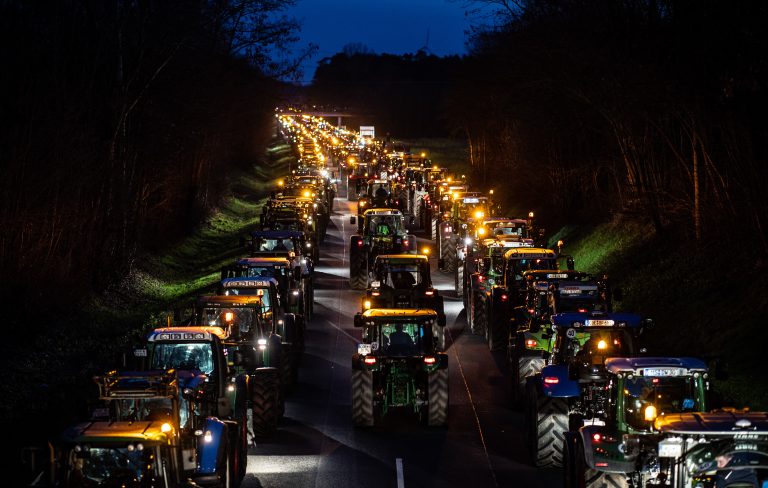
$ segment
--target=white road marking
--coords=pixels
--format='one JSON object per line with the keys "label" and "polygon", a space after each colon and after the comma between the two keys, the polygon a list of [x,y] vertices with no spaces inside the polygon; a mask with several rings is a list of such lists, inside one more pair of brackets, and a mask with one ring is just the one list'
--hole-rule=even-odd
{"label": "white road marking", "polygon": [[402,459],[403,458],[396,458],[397,483],[397,488],[404,488],[403,464]]}

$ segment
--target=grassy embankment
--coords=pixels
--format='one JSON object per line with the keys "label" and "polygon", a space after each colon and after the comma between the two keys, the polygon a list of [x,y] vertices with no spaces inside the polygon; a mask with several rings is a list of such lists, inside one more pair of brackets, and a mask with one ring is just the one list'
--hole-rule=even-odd
{"label": "grassy embankment", "polygon": [[665,355],[688,355],[711,359],[718,358],[727,365],[728,380],[715,381],[715,388],[724,398],[725,405],[763,410],[768,409],[768,382],[760,372],[766,370],[763,357],[768,331],[761,322],[768,311],[768,281],[763,263],[751,261],[745,244],[734,245],[682,243],[678,236],[659,236],[647,225],[616,219],[593,228],[565,227],[552,237],[551,243],[561,238],[565,240],[569,252],[574,255],[578,269],[590,272],[608,272],[614,284],[623,288],[624,298],[617,308],[626,311],[637,311],[654,319],[656,327],[647,335],[649,353]]}
{"label": "grassy embankment", "polygon": [[0,393],[6,398],[1,419],[45,418],[45,422],[38,424],[39,435],[50,436],[65,424],[84,418],[89,410],[86,402],[95,400],[95,389],[90,377],[111,368],[119,367],[120,358],[130,345],[140,343],[150,328],[164,325],[173,307],[188,304],[199,294],[213,290],[222,266],[247,253],[239,244],[239,239],[256,226],[263,202],[276,177],[285,172],[288,163],[294,156],[289,146],[276,140],[271,143],[262,161],[257,161],[247,174],[232,175],[232,193],[192,235],[162,254],[141,256],[136,262],[133,271],[121,282],[81,305],[74,304],[71,310],[36,336],[32,342],[10,352],[11,380],[0,386]]}

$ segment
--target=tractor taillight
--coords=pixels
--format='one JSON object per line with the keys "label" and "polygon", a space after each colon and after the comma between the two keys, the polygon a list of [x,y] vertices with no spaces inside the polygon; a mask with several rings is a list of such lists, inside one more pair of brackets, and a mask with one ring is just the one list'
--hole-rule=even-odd
{"label": "tractor taillight", "polygon": [[425,356],[423,360],[425,364],[430,365],[432,365],[436,363],[436,358],[431,356]]}
{"label": "tractor taillight", "polygon": [[600,441],[602,437],[600,433],[594,433],[592,437],[594,442],[600,442]]}
{"label": "tractor taillight", "polygon": [[357,245],[358,247],[362,247],[363,245],[363,241],[362,239],[358,239],[357,241]]}
{"label": "tractor taillight", "polygon": [[501,297],[501,301],[505,301],[504,302],[508,300],[508,295],[504,294],[502,294]]}
{"label": "tractor taillight", "polygon": [[434,291],[433,289],[429,289],[425,291],[425,295],[429,296],[433,296],[434,295]]}
{"label": "tractor taillight", "polygon": [[545,384],[558,384],[559,382],[559,378],[555,377],[545,377],[543,381],[544,381]]}
{"label": "tractor taillight", "polygon": [[537,346],[538,345],[538,341],[534,339],[527,339],[525,342],[526,347],[529,348],[533,348]]}
{"label": "tractor taillight", "polygon": [[364,364],[369,365],[375,365],[377,361],[375,356],[366,356],[364,359]]}

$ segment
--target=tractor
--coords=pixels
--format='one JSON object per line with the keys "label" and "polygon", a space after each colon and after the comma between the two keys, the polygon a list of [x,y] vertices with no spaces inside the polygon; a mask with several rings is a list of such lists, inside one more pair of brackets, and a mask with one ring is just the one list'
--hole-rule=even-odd
{"label": "tractor", "polygon": [[[564,469],[566,487],[669,487],[758,486],[755,469],[768,467],[768,416],[764,413],[725,411],[707,413],[710,375],[707,365],[699,359],[667,357],[630,357],[605,360],[607,409],[603,422],[570,429],[565,433]],[[714,484],[719,476],[722,483]]]}
{"label": "tractor", "polygon": [[354,426],[367,427],[379,424],[393,409],[415,415],[423,424],[430,426],[441,426],[448,423],[448,356],[443,351],[440,343],[443,332],[436,312],[431,310],[413,309],[371,309],[355,315],[354,326],[362,329],[362,340],[352,358],[352,414]]}
{"label": "tractor", "polygon": [[368,283],[369,272],[373,267],[376,256],[384,254],[415,253],[417,243],[415,237],[408,234],[405,227],[403,214],[399,210],[375,208],[364,211],[363,219],[357,220],[355,216],[350,217],[350,223],[354,225],[357,221],[359,233],[351,236],[350,241],[349,266],[350,284],[352,288],[361,290],[365,289]]}
{"label": "tractor", "polygon": [[431,281],[429,260],[427,255],[396,254],[377,256],[373,268],[373,274],[371,283],[362,299],[362,307],[363,311],[373,308],[407,308],[430,309],[437,312],[440,325],[444,326],[446,321],[444,310],[443,298],[433,286]]}

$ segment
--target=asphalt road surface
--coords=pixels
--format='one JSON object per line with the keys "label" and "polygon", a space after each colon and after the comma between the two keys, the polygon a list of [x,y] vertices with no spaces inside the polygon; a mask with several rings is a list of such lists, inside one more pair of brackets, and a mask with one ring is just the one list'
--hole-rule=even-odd
{"label": "asphalt road surface", "polygon": [[351,420],[351,358],[360,339],[360,331],[353,328],[353,315],[359,308],[361,292],[350,288],[348,282],[348,241],[356,226],[349,225],[349,216],[355,212],[355,204],[342,197],[335,200],[334,213],[316,270],[315,315],[307,330],[305,355],[299,372],[299,381],[287,402],[285,417],[276,435],[250,449],[244,487],[398,487],[561,487],[561,470],[532,468],[523,440],[523,414],[507,407],[507,369],[504,355],[490,352],[482,339],[469,333],[461,300],[455,297],[452,276],[432,269],[433,282],[444,297],[447,320],[446,343],[449,356],[450,390],[449,427],[428,429],[409,417],[388,418],[383,426],[369,429],[353,428]]}

